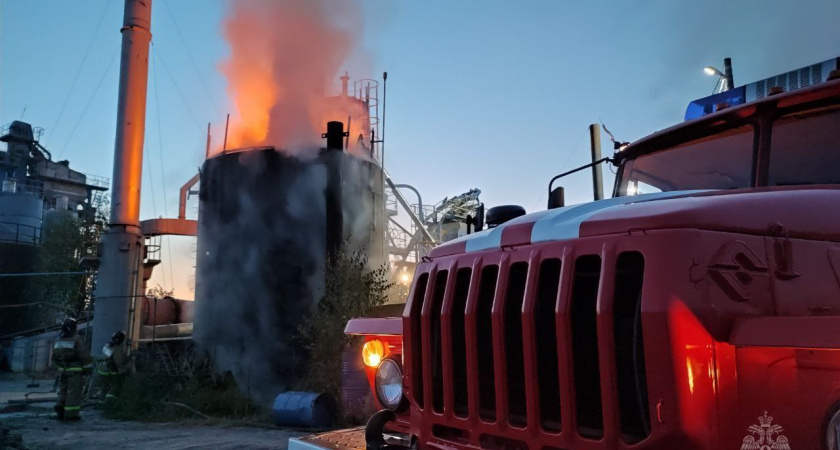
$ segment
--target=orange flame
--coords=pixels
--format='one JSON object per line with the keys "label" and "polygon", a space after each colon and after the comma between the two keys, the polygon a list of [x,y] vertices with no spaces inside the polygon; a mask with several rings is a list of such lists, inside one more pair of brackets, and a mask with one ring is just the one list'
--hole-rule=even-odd
{"label": "orange flame", "polygon": [[[361,9],[356,0],[231,0],[229,13],[224,22],[224,35],[231,47],[230,57],[222,63],[221,70],[228,80],[228,92],[234,107],[229,128],[227,148],[272,145],[300,155],[321,146],[321,136],[327,120],[339,120],[346,123],[348,115],[366,115],[359,103],[350,100],[330,101],[324,97],[331,95],[342,65],[347,63],[360,40],[362,28]],[[357,135],[364,123],[354,124],[350,136]]]}

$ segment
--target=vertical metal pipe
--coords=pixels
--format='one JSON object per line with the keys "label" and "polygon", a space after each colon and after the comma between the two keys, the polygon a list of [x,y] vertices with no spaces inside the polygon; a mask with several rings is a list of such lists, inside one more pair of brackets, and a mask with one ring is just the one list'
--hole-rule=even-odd
{"label": "vertical metal pipe", "polygon": [[328,261],[332,261],[336,256],[344,238],[343,233],[343,222],[342,193],[342,175],[341,170],[343,147],[343,143],[345,135],[343,123],[336,121],[327,122],[327,133],[323,134],[327,141],[327,148],[322,157],[327,169],[327,184],[325,193],[326,205],[326,249]]}
{"label": "vertical metal pipe", "polygon": [[733,88],[734,86],[732,67],[732,63],[731,58],[724,58],[724,78],[726,85],[722,91],[727,91]]}
{"label": "vertical metal pipe", "polygon": [[341,95],[346,98],[349,94],[348,85],[349,79],[350,78],[346,70],[343,76],[339,77],[341,81]]}
{"label": "vertical metal pipe", "polygon": [[139,212],[142,174],[142,163],[145,127],[149,50],[151,38],[150,28],[152,0],[125,0],[124,19],[122,29],[122,46],[113,175],[112,182],[110,223],[108,231],[103,235],[101,261],[97,282],[92,348],[99,349],[107,343],[114,332],[128,329],[131,306],[140,285],[138,273],[142,256],[143,241],[139,226]]}
{"label": "vertical metal pipe", "polygon": [[225,153],[228,134],[229,122],[229,118],[230,114],[227,114],[226,119],[225,130],[223,142],[223,146],[222,153]]}
{"label": "vertical metal pipe", "polygon": [[386,112],[387,86],[387,72],[383,72],[383,89],[382,112],[382,125],[380,133],[381,136],[380,141],[380,162],[384,172],[385,169],[385,130]]}
{"label": "vertical metal pipe", "polygon": [[[154,307],[153,318],[151,322],[153,332],[152,335],[152,344],[154,344],[156,339],[157,313],[156,315],[157,303],[158,301],[157,296],[153,296],[152,298],[154,302]],[[142,327],[142,322],[141,325]]]}
{"label": "vertical metal pipe", "polygon": [[210,122],[208,122],[207,131],[206,146],[205,155],[205,159],[209,158],[210,147],[211,143],[211,126]]}
{"label": "vertical metal pipe", "polygon": [[[591,142],[591,147],[592,163],[601,160],[601,144],[600,139],[601,129],[600,124],[591,124],[589,127]],[[594,200],[601,200],[604,198],[603,187],[603,179],[602,168],[600,164],[596,164],[592,166],[593,186]]]}

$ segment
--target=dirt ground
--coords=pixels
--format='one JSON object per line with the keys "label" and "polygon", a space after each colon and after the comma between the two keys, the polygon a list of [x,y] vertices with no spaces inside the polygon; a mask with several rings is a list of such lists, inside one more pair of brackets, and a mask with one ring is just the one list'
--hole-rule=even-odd
{"label": "dirt ground", "polygon": [[[0,426],[22,437],[23,444],[30,449],[154,449],[158,450],[183,449],[286,449],[289,437],[306,434],[277,429],[192,421],[188,420],[189,413],[185,413],[185,421],[180,423],[149,423],[116,421],[103,418],[99,411],[91,407],[82,410],[82,421],[66,423],[55,421],[51,402],[43,402],[20,405],[15,403],[15,399],[22,398],[25,393],[34,389],[26,389],[27,381],[0,376]],[[47,380],[41,382],[41,391],[48,390],[52,383]]]}
{"label": "dirt ground", "polygon": [[138,449],[154,448],[158,450],[183,449],[204,449],[208,448],[221,449],[285,449],[289,438],[292,434],[285,431],[244,427],[232,427],[174,424],[150,424],[135,422],[120,422],[103,419],[97,411],[84,412],[82,422],[64,423],[57,422],[46,412],[35,415],[26,415],[19,413],[18,417],[0,417],[3,426],[20,435],[27,448],[36,449]]}

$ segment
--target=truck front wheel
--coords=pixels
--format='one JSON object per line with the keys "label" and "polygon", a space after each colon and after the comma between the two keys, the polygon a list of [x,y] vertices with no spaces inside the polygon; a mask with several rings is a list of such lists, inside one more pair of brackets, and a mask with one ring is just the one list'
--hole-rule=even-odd
{"label": "truck front wheel", "polygon": [[826,417],[823,428],[824,444],[824,448],[827,450],[840,450],[840,402],[838,402],[829,409],[829,413]]}

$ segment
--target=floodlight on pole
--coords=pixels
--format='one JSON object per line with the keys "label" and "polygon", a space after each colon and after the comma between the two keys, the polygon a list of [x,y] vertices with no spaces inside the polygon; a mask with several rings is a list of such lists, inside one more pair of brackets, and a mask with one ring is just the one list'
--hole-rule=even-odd
{"label": "floodlight on pole", "polygon": [[734,84],[732,72],[732,63],[731,58],[724,58],[724,70],[722,71],[712,66],[707,66],[703,68],[705,74],[712,76],[719,76],[718,81],[720,88],[719,92],[727,91],[733,88]]}

